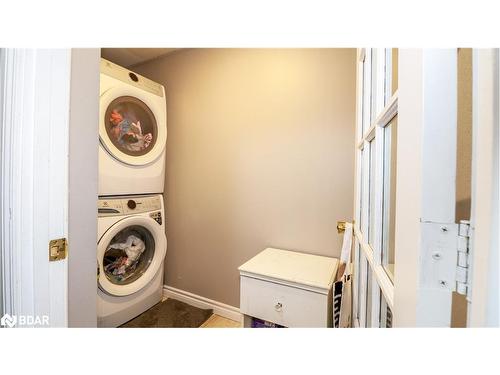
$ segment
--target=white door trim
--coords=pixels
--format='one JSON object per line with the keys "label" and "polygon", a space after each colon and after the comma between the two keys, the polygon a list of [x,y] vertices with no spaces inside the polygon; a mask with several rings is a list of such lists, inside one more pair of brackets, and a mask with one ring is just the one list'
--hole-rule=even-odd
{"label": "white door trim", "polygon": [[499,326],[499,254],[499,142],[499,108],[500,104],[499,93],[499,79],[500,75],[499,54],[498,49],[474,49],[473,54],[473,150],[472,154],[471,245],[472,260],[470,268],[472,273],[472,282],[469,288],[468,327]]}
{"label": "white door trim", "polygon": [[[4,312],[4,294],[3,287],[4,283],[3,250],[4,219],[3,214],[4,209],[3,192],[3,181],[1,176],[3,176],[3,153],[0,151],[0,316],[3,316]],[[0,47],[0,149],[3,150],[4,116],[4,86],[5,78],[4,80],[5,70],[4,71],[5,63],[5,50]]]}

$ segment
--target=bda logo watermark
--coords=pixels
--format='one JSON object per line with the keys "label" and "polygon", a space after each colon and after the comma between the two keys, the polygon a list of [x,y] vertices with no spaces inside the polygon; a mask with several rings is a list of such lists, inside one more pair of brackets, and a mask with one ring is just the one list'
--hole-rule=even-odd
{"label": "bda logo watermark", "polygon": [[17,317],[15,316],[10,316],[9,314],[5,314],[0,320],[0,325],[5,327],[6,326],[11,328],[15,326],[17,322]]}
{"label": "bda logo watermark", "polygon": [[5,314],[0,320],[0,326],[7,327],[11,328],[16,326],[30,326],[34,327],[39,326],[49,326],[49,317],[45,315],[41,316],[23,315],[16,316],[16,315]]}

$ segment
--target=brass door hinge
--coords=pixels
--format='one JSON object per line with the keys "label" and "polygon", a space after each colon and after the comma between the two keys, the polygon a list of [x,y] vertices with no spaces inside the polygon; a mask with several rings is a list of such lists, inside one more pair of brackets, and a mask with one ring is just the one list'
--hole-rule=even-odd
{"label": "brass door hinge", "polygon": [[65,238],[61,238],[59,239],[51,240],[49,243],[49,261],[57,261],[65,259],[67,256],[68,246],[67,239]]}

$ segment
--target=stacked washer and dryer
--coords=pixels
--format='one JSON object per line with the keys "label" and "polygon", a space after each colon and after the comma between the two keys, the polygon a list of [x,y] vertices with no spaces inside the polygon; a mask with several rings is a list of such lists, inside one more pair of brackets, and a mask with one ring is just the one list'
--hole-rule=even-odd
{"label": "stacked washer and dryer", "polygon": [[99,170],[98,233],[97,258],[98,266],[97,314],[99,327],[116,327],[135,317],[161,301],[163,284],[163,265],[167,247],[165,231],[165,215],[163,199],[165,167],[165,151],[167,135],[167,121],[165,91],[163,86],[106,60],[102,59],[100,77]]}

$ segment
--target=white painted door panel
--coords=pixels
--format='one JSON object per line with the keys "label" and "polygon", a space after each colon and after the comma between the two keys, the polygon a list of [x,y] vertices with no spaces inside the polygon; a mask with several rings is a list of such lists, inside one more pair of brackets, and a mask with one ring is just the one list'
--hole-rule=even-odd
{"label": "white painted door panel", "polygon": [[4,98],[4,111],[2,125],[3,140],[2,149],[2,264],[5,281],[4,290],[5,312],[14,315],[48,316],[49,325],[55,327],[67,326],[67,259],[49,263],[48,247],[51,239],[67,237],[68,229],[68,150],[70,71],[71,53],[70,49],[38,50],[7,49],[2,67],[5,71]]}

